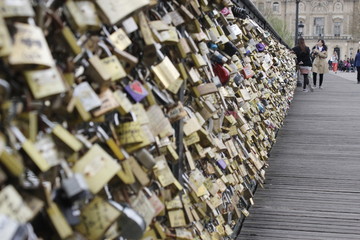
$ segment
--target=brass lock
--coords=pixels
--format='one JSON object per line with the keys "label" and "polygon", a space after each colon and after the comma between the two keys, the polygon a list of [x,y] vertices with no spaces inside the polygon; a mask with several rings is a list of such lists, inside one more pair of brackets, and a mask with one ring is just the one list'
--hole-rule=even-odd
{"label": "brass lock", "polygon": [[11,1],[1,1],[0,4],[0,15],[4,17],[5,18],[11,18],[24,17],[22,18],[30,17],[30,18],[35,16],[35,13],[31,4],[31,0],[20,0],[15,3],[15,4]]}
{"label": "brass lock", "polygon": [[43,68],[55,67],[55,63],[49,49],[43,33],[39,27],[32,25],[21,23],[15,23],[16,33],[14,37],[14,41],[13,48],[15,50],[11,52],[9,56],[9,64],[17,66],[36,64]]}
{"label": "brass lock", "polygon": [[9,32],[3,18],[1,16],[0,18],[0,53],[0,57],[8,56],[11,52],[12,48],[12,44]]}
{"label": "brass lock", "polygon": [[101,12],[101,16],[105,21],[108,24],[115,25],[118,23],[124,18],[133,12],[142,8],[146,6],[150,3],[149,0],[135,0],[131,2],[123,2],[119,3],[118,1],[114,0],[97,0],[95,1]]}

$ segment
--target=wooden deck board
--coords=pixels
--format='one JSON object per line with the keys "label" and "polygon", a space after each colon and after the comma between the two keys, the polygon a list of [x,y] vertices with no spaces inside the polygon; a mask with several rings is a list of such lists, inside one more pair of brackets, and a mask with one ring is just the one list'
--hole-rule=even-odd
{"label": "wooden deck board", "polygon": [[316,89],[313,93],[305,93],[298,88],[283,127],[278,134],[277,141],[272,150],[268,161],[270,166],[266,172],[266,180],[264,189],[259,188],[255,194],[255,204],[250,209],[250,215],[245,221],[237,239],[252,240],[300,239],[305,240],[360,240],[360,85],[328,73],[325,77],[325,90]]}

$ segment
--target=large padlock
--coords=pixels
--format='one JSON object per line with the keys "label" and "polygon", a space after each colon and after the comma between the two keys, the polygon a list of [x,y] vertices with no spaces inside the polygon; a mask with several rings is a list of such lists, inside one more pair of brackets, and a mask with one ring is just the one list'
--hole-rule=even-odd
{"label": "large padlock", "polygon": [[94,194],[98,193],[110,179],[116,175],[121,168],[119,164],[103,149],[96,143],[82,158],[78,160],[72,168],[73,173],[78,173],[83,175],[89,187],[90,191]]}
{"label": "large padlock", "polygon": [[169,56],[164,57],[164,56],[159,49],[157,52],[159,57],[160,57],[161,61],[160,63],[151,67],[151,69],[155,75],[156,78],[161,86],[166,89],[170,87],[170,85],[174,83],[180,76],[180,74],[176,68],[168,57]]}
{"label": "large padlock", "polygon": [[1,15],[5,18],[30,18],[35,16],[35,13],[30,0],[17,0],[16,2],[12,1],[1,1],[0,4],[0,15]]}
{"label": "large padlock", "polygon": [[38,65],[44,68],[52,67],[56,66],[43,33],[41,29],[35,25],[31,25],[22,23],[15,23],[16,33],[14,37],[14,41],[13,50],[9,56],[9,64],[17,66],[31,65],[33,64]]}
{"label": "large padlock", "polygon": [[109,203],[119,211],[122,213],[117,221],[117,223],[119,230],[119,235],[125,238],[132,239],[140,239],[144,232],[146,228],[146,224],[144,220],[135,210],[130,207],[112,200],[109,200]]}
{"label": "large padlock", "polygon": [[127,16],[133,12],[140,9],[145,6],[149,4],[151,2],[148,0],[135,0],[131,2],[120,2],[116,0],[96,0],[97,5],[101,11],[102,15],[101,15],[105,22],[108,24],[114,25],[118,23]]}
{"label": "large padlock", "polygon": [[8,30],[4,20],[1,16],[0,19],[0,57],[8,56],[11,52],[12,46],[11,38]]}

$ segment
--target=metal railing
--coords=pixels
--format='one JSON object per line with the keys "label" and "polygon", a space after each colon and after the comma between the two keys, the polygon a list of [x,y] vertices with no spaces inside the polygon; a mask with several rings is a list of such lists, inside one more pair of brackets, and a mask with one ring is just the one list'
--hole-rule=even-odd
{"label": "metal railing", "polygon": [[330,40],[353,40],[352,36],[317,36],[313,35],[315,36],[304,36],[302,37],[306,40],[315,40],[319,39]]}

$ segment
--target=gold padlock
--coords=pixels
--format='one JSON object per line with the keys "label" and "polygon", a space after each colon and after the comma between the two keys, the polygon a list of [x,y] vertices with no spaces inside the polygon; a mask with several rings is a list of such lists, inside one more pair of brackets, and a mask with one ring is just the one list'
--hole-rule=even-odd
{"label": "gold padlock", "polygon": [[180,74],[175,67],[169,58],[166,56],[160,63],[156,65],[151,67],[151,69],[154,73],[158,81],[162,86],[162,87],[166,89],[170,87],[180,76]]}
{"label": "gold padlock", "polygon": [[17,127],[11,125],[10,129],[11,131],[21,143],[22,148],[27,155],[35,164],[40,171],[45,172],[50,169],[50,165],[49,164],[42,156],[35,146],[34,143],[27,139],[25,137]]}
{"label": "gold padlock", "polygon": [[66,220],[64,216],[61,212],[59,208],[55,203],[51,203],[49,207],[46,210],[49,217],[54,227],[59,235],[61,239],[66,239],[72,235],[73,235],[73,231],[72,229]]}
{"label": "gold padlock", "polygon": [[22,23],[15,23],[16,33],[14,37],[14,41],[13,50],[9,56],[9,64],[18,66],[35,64],[43,67],[51,67],[56,66],[52,56],[45,38],[41,28],[36,26]]}
{"label": "gold padlock", "polygon": [[19,0],[14,3],[13,1],[1,1],[0,4],[0,15],[6,18],[26,17],[30,17],[30,18],[35,16],[35,13],[32,7],[31,2],[30,0]]}
{"label": "gold padlock", "polygon": [[52,68],[42,70],[38,70],[26,71],[24,73],[26,80],[35,99],[38,99],[46,97],[65,92],[66,90],[64,82],[62,78],[58,69],[54,67],[50,67]]}
{"label": "gold padlock", "polygon": [[11,52],[12,48],[12,44],[9,32],[3,18],[0,15],[0,57],[8,56]]}
{"label": "gold padlock", "polygon": [[131,13],[142,8],[143,7],[149,4],[151,2],[148,0],[133,0],[132,2],[128,2],[126,1],[120,2],[116,0],[96,0],[96,3],[100,10],[101,10],[102,16],[107,23],[113,25],[117,24],[120,21]]}
{"label": "gold padlock", "polygon": [[85,179],[88,184],[90,191],[95,194],[100,191],[109,180],[120,171],[120,166],[106,151],[102,149],[99,145],[96,144],[80,159],[76,163],[72,168],[75,173],[79,173],[83,174]]}

